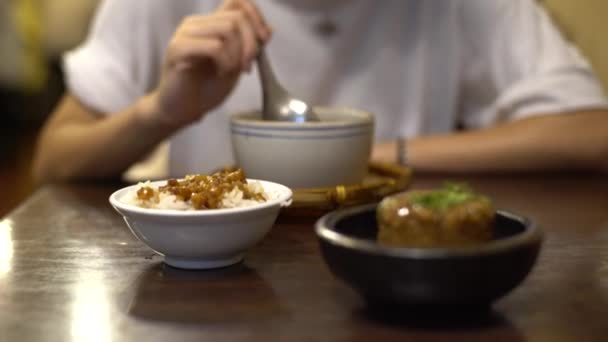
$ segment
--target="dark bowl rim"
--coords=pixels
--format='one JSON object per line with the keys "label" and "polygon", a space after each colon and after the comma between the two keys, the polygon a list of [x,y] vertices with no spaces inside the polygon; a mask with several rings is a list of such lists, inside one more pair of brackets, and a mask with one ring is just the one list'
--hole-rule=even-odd
{"label": "dark bowl rim", "polygon": [[402,258],[423,259],[441,259],[450,257],[468,257],[495,254],[501,253],[519,247],[541,243],[544,235],[541,229],[531,220],[525,217],[506,210],[496,210],[497,214],[523,224],[526,229],[522,232],[509,237],[499,239],[473,246],[441,248],[416,248],[384,246],[370,240],[352,237],[338,232],[333,229],[338,221],[346,217],[369,210],[376,207],[378,203],[374,203],[335,210],[319,218],[315,224],[315,231],[318,237],[324,241],[345,248],[385,256]]}

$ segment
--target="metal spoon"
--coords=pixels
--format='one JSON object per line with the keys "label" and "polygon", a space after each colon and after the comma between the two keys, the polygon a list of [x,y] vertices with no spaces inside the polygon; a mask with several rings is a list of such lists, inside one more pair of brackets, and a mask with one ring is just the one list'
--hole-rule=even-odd
{"label": "metal spoon", "polygon": [[285,90],[277,81],[271,66],[266,56],[264,47],[262,46],[257,57],[258,68],[262,89],[263,101],[262,116],[264,120],[295,122],[320,121],[319,117],[314,112],[312,106],[301,100],[294,97]]}

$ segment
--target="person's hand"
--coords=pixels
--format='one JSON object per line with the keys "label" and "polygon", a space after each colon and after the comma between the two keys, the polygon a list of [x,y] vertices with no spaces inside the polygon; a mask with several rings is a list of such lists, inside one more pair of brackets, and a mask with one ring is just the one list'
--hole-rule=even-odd
{"label": "person's hand", "polygon": [[156,90],[146,97],[147,109],[143,113],[145,120],[177,128],[184,126],[197,120],[206,112],[221,104],[235,86],[241,72],[245,70],[249,71],[258,51],[258,44],[263,44],[270,38],[271,32],[258,9],[248,0],[225,0],[216,11],[209,15],[199,16],[192,16],[185,18],[174,34],[167,49],[160,82]]}

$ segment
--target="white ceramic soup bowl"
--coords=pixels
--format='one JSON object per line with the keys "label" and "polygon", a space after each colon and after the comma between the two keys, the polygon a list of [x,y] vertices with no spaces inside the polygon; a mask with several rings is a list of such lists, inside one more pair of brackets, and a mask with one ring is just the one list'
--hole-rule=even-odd
{"label": "white ceramic soup bowl", "polygon": [[[263,187],[270,198],[265,202],[245,207],[222,209],[192,210],[151,209],[125,203],[122,199],[130,192],[139,189],[138,185],[128,186],[113,193],[109,199],[110,203],[123,217],[130,230],[137,238],[156,252],[164,256],[164,262],[174,267],[189,269],[207,269],[227,266],[242,261],[245,251],[258,242],[269,232],[277,217],[281,207],[291,203],[292,191],[283,185],[266,181],[257,180]],[[155,187],[166,184],[166,180],[149,183]]]}
{"label": "white ceramic soup bowl", "polygon": [[346,108],[315,107],[315,111],[320,116],[321,122],[294,123],[262,120],[259,113],[252,112],[233,115],[231,122],[231,135],[234,152],[237,164],[244,169],[248,177],[266,179],[284,184],[293,188],[310,188],[357,184],[361,182],[366,174],[373,140],[374,122],[372,114],[361,110]]}

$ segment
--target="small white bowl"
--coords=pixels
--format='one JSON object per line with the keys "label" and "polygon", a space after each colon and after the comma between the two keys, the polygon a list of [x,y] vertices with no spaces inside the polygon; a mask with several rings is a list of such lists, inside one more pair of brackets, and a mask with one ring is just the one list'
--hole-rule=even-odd
{"label": "small white bowl", "polygon": [[[266,202],[246,207],[222,209],[194,210],[185,211],[143,208],[120,201],[124,196],[139,185],[129,186],[116,191],[109,198],[110,203],[123,217],[128,227],[137,238],[156,252],[164,256],[165,263],[178,268],[193,269],[205,269],[223,267],[242,261],[245,251],[257,243],[269,232],[277,217],[281,207],[289,205],[291,201],[292,191],[283,185],[271,182],[258,180],[249,180],[259,182],[270,197]],[[151,182],[153,186],[165,185],[167,181]]]}
{"label": "small white bowl", "polygon": [[372,113],[349,108],[315,107],[315,112],[321,117],[321,122],[294,123],[262,120],[260,114],[253,112],[234,115],[231,120],[231,138],[236,161],[249,177],[266,179],[284,184],[292,188],[309,188],[359,184],[366,175],[374,134],[374,121]]}

